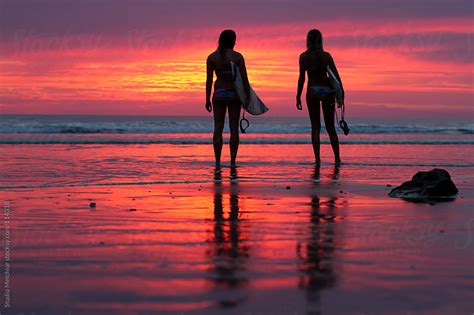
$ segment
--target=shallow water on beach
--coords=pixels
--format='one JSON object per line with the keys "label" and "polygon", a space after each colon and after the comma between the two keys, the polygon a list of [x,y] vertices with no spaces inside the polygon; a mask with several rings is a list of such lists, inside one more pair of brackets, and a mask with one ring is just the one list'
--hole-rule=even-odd
{"label": "shallow water on beach", "polygon": [[[2,144],[0,148],[3,159],[1,174],[3,179],[0,188],[13,187],[21,187],[32,188],[44,186],[58,187],[63,186],[94,186],[99,185],[181,183],[204,183],[213,181],[213,154],[211,145],[140,144],[119,145],[115,144],[20,144],[12,145]],[[381,181],[385,184],[397,184],[410,178],[416,171],[427,170],[437,167],[444,168],[459,179],[472,178],[474,166],[474,145],[432,145],[362,144],[342,146],[342,153],[345,172],[341,173],[339,180],[352,181]],[[254,182],[297,181],[311,181],[311,176],[314,166],[311,146],[299,144],[267,145],[248,144],[241,146],[239,153],[239,181]],[[322,155],[323,165],[332,165],[332,153],[329,145],[322,145]],[[228,166],[228,149],[225,145],[223,152],[223,164]]]}
{"label": "shallow water on beach", "polygon": [[[0,195],[11,213],[8,226],[11,237],[11,314],[166,314],[171,312],[202,314],[469,314],[474,308],[474,273],[471,266],[474,262],[474,187],[472,145],[351,145],[341,147],[345,163],[337,169],[330,163],[332,157],[329,145],[322,145],[324,163],[319,169],[312,166],[310,145],[246,145],[241,147],[239,168],[214,171],[210,145],[173,145],[169,144],[135,145],[56,145],[0,145],[3,157]],[[389,186],[409,179],[417,170],[428,170],[436,167],[447,168],[461,192],[455,201],[432,204],[419,204],[388,198]],[[228,158],[226,146],[224,159]]]}

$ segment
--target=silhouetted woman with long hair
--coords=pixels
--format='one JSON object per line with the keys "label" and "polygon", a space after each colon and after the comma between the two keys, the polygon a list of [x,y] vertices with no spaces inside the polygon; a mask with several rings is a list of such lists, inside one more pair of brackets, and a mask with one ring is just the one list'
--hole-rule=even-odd
{"label": "silhouetted woman with long hair", "polygon": [[[221,160],[221,154],[223,143],[222,134],[224,126],[226,110],[229,114],[231,166],[235,166],[239,143],[239,120],[241,107],[242,105],[235,90],[231,65],[231,61],[235,63],[240,70],[246,93],[249,96],[249,86],[245,63],[243,56],[239,53],[233,50],[236,42],[236,33],[231,30],[225,30],[220,35],[219,40],[218,49],[207,57],[206,103],[205,107],[208,112],[214,111],[214,127],[213,142],[216,166],[219,167]],[[211,94],[214,71],[217,78],[214,85],[214,92],[211,104]]]}
{"label": "silhouetted woman with long hair", "polygon": [[300,73],[299,76],[296,103],[297,110],[302,110],[301,96],[305,80],[306,71],[308,74],[308,83],[307,87],[306,100],[312,127],[312,141],[316,164],[320,164],[320,131],[321,127],[320,118],[320,103],[323,111],[325,126],[329,136],[335,159],[336,164],[341,163],[338,138],[334,122],[335,110],[335,97],[331,87],[330,81],[327,75],[327,66],[329,66],[341,84],[342,88],[342,82],[333,59],[329,52],[324,51],[322,35],[319,30],[313,29],[307,33],[307,50],[300,55],[299,62]]}

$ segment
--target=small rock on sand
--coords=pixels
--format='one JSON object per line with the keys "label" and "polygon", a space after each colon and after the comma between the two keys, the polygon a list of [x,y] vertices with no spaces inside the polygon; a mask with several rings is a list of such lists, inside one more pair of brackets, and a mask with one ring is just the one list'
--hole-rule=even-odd
{"label": "small rock on sand", "polygon": [[95,202],[91,202],[89,206],[91,207],[89,208],[96,208],[96,203]]}

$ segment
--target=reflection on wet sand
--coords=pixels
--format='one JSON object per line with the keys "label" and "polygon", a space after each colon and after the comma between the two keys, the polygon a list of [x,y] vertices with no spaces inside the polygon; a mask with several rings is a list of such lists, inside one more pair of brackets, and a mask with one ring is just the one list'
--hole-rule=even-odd
{"label": "reflection on wet sand", "polygon": [[[308,233],[307,241],[297,243],[298,269],[301,273],[298,283],[299,287],[306,290],[307,310],[307,314],[321,314],[321,309],[320,292],[325,289],[331,288],[335,286],[337,281],[337,275],[333,266],[335,246],[335,225],[336,211],[340,203],[337,197],[333,196],[323,198],[318,196],[317,194],[321,184],[320,179],[320,166],[314,168],[313,178],[313,193],[311,194],[310,213],[310,227]],[[339,167],[335,166],[330,178],[333,182],[339,178]]]}
{"label": "reflection on wet sand", "polygon": [[230,175],[229,197],[230,211],[226,219],[224,211],[222,176],[220,169],[216,169],[214,178],[215,182],[214,187],[214,206],[213,231],[208,242],[211,248],[207,251],[210,261],[210,281],[212,282],[215,295],[217,298],[217,305],[221,307],[233,307],[244,301],[247,297],[243,288],[247,287],[249,281],[244,272],[246,268],[245,264],[249,256],[249,251],[248,240],[240,221],[239,216],[239,201],[237,176],[237,168],[231,168]]}

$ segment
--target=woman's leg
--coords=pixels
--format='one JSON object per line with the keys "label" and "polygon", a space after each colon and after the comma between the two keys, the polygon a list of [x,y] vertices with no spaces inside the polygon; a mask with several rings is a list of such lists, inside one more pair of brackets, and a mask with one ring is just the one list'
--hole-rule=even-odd
{"label": "woman's leg", "polygon": [[236,102],[233,102],[228,106],[229,116],[230,142],[231,164],[234,167],[236,163],[236,159],[239,145],[239,122],[241,107],[240,103]]}
{"label": "woman's leg", "polygon": [[226,111],[226,107],[225,103],[213,100],[214,127],[213,142],[216,166],[220,166],[222,148],[223,144],[222,134],[224,126]]}
{"label": "woman's leg", "polygon": [[339,148],[339,144],[338,137],[335,126],[334,122],[335,112],[335,106],[334,99],[330,97],[331,98],[324,99],[322,102],[323,113],[324,115],[325,126],[329,136],[331,145],[333,150],[335,159],[335,163],[341,163]]}
{"label": "woman's leg", "polygon": [[312,133],[311,133],[313,149],[316,164],[321,164],[320,151],[320,131],[321,127],[320,122],[320,107],[318,98],[311,93],[307,93],[306,98],[307,105],[309,113],[311,124]]}

